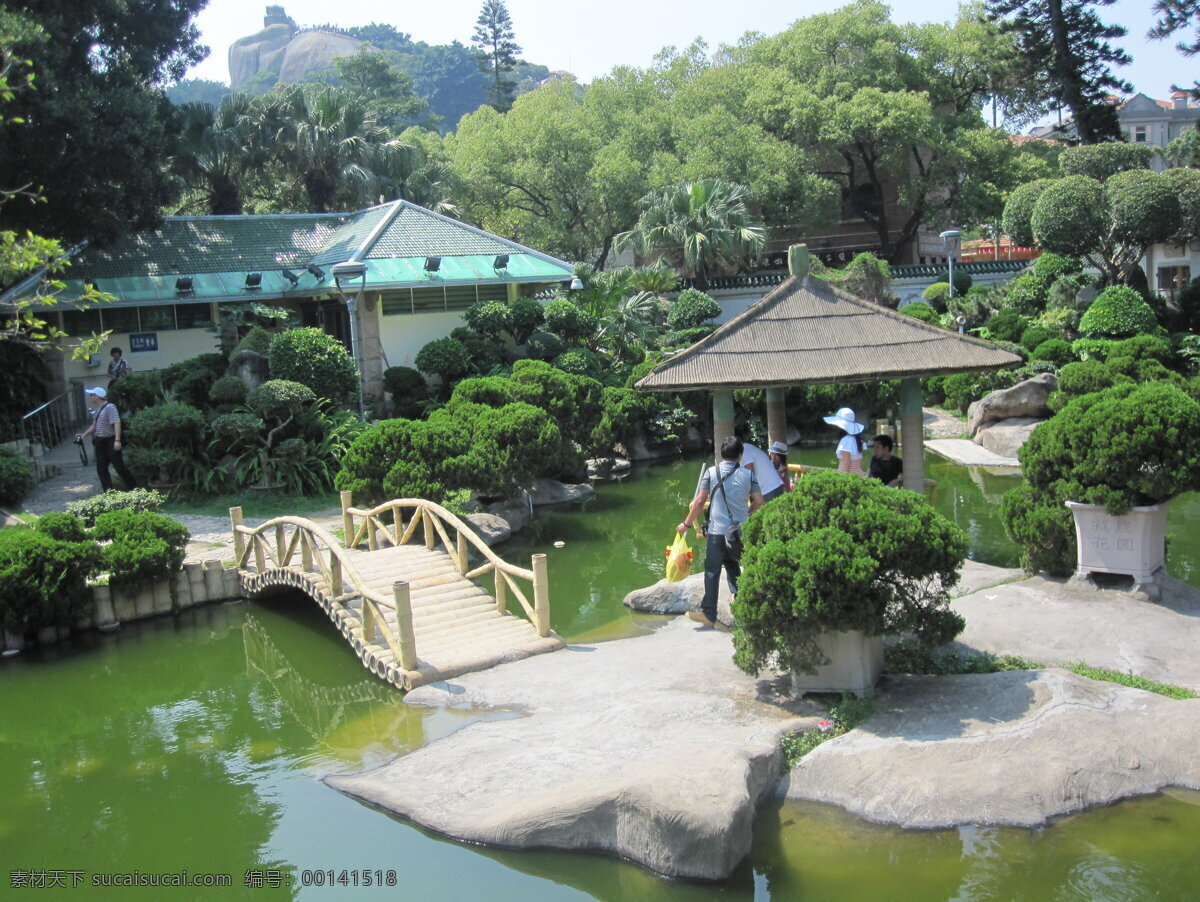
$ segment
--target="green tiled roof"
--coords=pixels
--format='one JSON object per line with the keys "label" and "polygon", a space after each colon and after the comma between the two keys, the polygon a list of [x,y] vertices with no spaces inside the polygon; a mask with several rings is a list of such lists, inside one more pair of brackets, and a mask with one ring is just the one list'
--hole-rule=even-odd
{"label": "green tiled roof", "polygon": [[208,273],[264,271],[305,265],[346,223],[351,222],[357,214],[290,214],[266,216],[229,216],[167,217],[159,229],[128,236],[106,249],[87,248],[73,260],[68,275],[94,280],[139,276],[175,276]]}
{"label": "green tiled roof", "polygon": [[[332,265],[349,260],[361,261],[368,267],[364,287],[374,289],[428,288],[439,284],[534,283],[565,281],[574,275],[568,263],[404,201],[395,201],[355,213],[246,216],[168,217],[159,229],[131,236],[106,249],[87,248],[72,260],[60,302],[67,309],[89,281],[116,298],[116,306],[302,298],[335,292]],[[191,292],[179,292],[175,286],[178,277],[192,278]],[[262,273],[259,288],[246,288],[247,273]],[[440,268],[432,273],[425,270],[427,257],[441,257]],[[509,258],[506,268],[494,268],[499,254]],[[290,269],[300,280],[294,285],[281,274]],[[311,263],[323,272],[318,277],[305,269]]]}

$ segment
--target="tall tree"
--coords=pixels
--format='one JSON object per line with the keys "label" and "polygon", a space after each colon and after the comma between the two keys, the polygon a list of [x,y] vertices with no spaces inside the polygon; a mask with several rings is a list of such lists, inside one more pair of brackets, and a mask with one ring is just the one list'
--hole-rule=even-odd
{"label": "tall tree", "polygon": [[191,103],[182,105],[178,111],[181,131],[169,164],[170,170],[184,180],[190,194],[183,210],[199,208],[210,215],[239,215],[243,213],[246,199],[268,158],[268,149],[256,122],[254,99],[239,92],[224,95],[219,104]]}
{"label": "tall tree", "polygon": [[1028,83],[1043,83],[1047,101],[1071,111],[1075,132],[1081,143],[1090,144],[1122,138],[1115,105],[1108,98],[1115,92],[1131,92],[1132,85],[1115,74],[1112,67],[1126,65],[1133,60],[1124,50],[1110,43],[1128,33],[1124,27],[1106,24],[1100,20],[1096,7],[1110,7],[1116,0],[986,0],[989,13],[1006,31],[1016,35]]}
{"label": "tall tree", "polygon": [[174,181],[162,165],[169,151],[167,122],[171,109],[159,86],[179,78],[188,66],[207,55],[191,20],[206,0],[24,0],[21,14],[44,31],[49,39],[32,50],[18,42],[16,52],[30,56],[38,90],[19,93],[10,103],[10,113],[24,123],[0,130],[0,172],[10,184],[28,185],[42,193],[48,203],[10,203],[3,210],[4,227],[32,231],[70,241],[87,238],[103,243],[128,229],[152,226],[175,191]]}
{"label": "tall tree", "polygon": [[386,53],[362,45],[355,54],[333,58],[337,78],[344,84],[358,91],[366,100],[376,119],[397,134],[409,125],[415,124],[427,108],[426,102],[415,94],[411,77],[394,66]]}
{"label": "tall tree", "polygon": [[[1177,42],[1176,49],[1189,58],[1200,53],[1200,0],[1156,0],[1153,9],[1160,15],[1154,26],[1147,35],[1153,39],[1164,39],[1189,26],[1194,25],[1196,30],[1190,41],[1182,40]],[[1190,92],[1193,98],[1200,101],[1200,81],[1194,81]]]}
{"label": "tall tree", "polygon": [[477,20],[472,42],[478,48],[480,69],[491,76],[492,83],[489,90],[489,103],[500,112],[505,112],[512,107],[515,88],[514,82],[506,76],[514,69],[521,48],[515,41],[515,36],[510,15],[503,0],[485,0]]}
{"label": "tall tree", "polygon": [[747,209],[747,189],[743,186],[715,179],[677,185],[649,194],[641,200],[643,211],[635,228],[616,237],[616,248],[631,245],[641,252],[660,251],[681,274],[695,278],[701,291],[707,288],[709,278],[724,268],[733,267],[758,255],[765,244],[765,232],[761,224]]}

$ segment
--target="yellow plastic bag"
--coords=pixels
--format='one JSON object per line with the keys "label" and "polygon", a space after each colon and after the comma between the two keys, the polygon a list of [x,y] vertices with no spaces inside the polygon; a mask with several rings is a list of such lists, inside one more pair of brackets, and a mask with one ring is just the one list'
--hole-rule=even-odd
{"label": "yellow plastic bag", "polygon": [[685,578],[689,573],[693,557],[693,553],[684,536],[677,533],[673,544],[666,549],[666,579],[670,582],[676,582]]}

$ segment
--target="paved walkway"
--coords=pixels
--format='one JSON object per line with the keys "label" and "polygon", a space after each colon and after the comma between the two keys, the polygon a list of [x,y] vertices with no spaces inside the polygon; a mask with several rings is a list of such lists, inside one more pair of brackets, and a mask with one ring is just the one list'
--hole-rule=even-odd
{"label": "paved walkway", "polygon": [[1016,467],[1020,466],[1018,458],[1003,457],[971,441],[963,439],[935,439],[924,443],[928,449],[956,463],[969,466]]}

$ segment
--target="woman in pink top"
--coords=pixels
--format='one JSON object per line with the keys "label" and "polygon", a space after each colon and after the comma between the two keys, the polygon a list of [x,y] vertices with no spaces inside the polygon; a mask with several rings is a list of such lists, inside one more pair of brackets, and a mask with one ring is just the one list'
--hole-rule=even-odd
{"label": "woman in pink top", "polygon": [[862,468],[862,455],[864,444],[860,435],[866,426],[855,422],[855,412],[850,408],[844,407],[831,416],[824,417],[824,421],[839,428],[843,435],[837,446],[838,472],[852,473],[865,478],[866,474]]}

